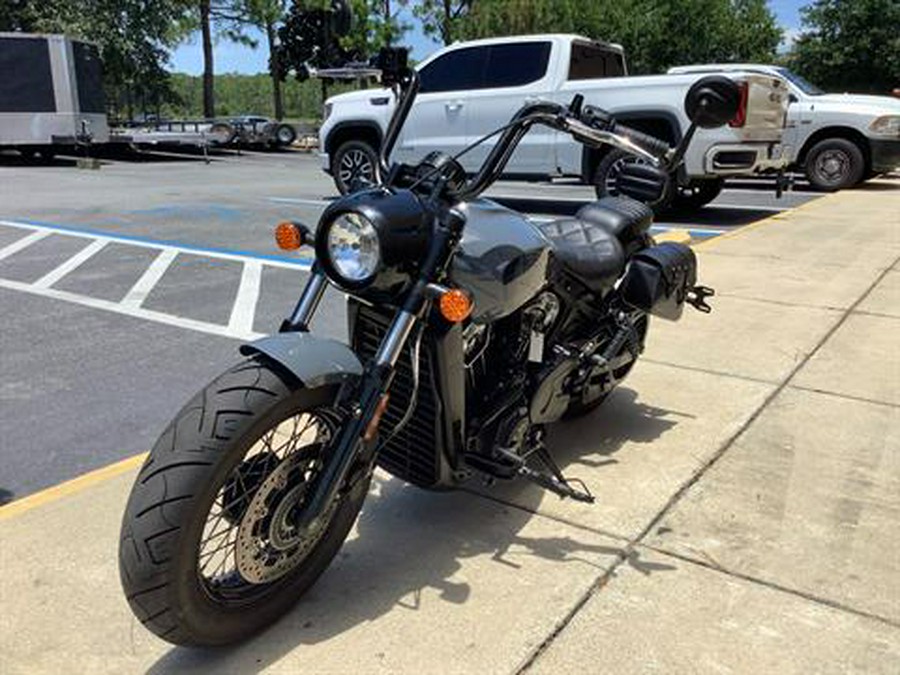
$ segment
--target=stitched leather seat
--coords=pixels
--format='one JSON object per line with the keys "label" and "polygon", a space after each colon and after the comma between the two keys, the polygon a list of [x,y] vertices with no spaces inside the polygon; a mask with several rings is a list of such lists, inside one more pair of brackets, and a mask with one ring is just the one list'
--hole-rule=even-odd
{"label": "stitched leather seat", "polygon": [[624,270],[626,260],[622,245],[617,238],[598,225],[576,218],[558,220],[540,224],[539,228],[546,238],[551,241],[555,255],[572,274],[594,292],[599,292],[612,287]]}
{"label": "stitched leather seat", "polygon": [[577,213],[576,217],[583,221],[596,225],[615,237],[627,248],[633,242],[647,233],[653,221],[653,210],[643,203],[627,197],[606,197],[582,207]]}

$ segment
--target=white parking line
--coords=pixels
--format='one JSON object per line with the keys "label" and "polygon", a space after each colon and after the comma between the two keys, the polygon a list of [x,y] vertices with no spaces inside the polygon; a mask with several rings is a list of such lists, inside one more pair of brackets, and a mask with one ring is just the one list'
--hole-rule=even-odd
{"label": "white parking line", "polygon": [[139,308],[146,298],[165,273],[179,252],[174,247],[162,250],[143,274],[131,288],[120,303],[127,308]]}
{"label": "white parking line", "polygon": [[258,261],[245,261],[243,268],[240,283],[232,309],[228,325],[228,329],[235,334],[248,333],[252,332],[256,306],[259,295],[262,270],[262,264]]}
{"label": "white parking line", "polygon": [[24,243],[20,240],[0,250],[0,260],[7,249],[12,249],[10,255],[51,233],[96,240],[105,239],[109,242],[119,243],[148,249],[159,250],[171,248],[184,253],[200,255],[216,259],[243,262],[249,259],[258,259],[271,266],[287,269],[310,269],[311,260],[299,258],[295,261],[251,253],[232,253],[227,251],[196,246],[157,241],[137,236],[122,236],[94,231],[81,231],[76,228],[61,227],[5,220],[0,220],[0,226],[5,226],[34,231],[35,235],[24,238],[32,240]]}
{"label": "white parking line", "polygon": [[[263,266],[305,271],[309,266],[276,259],[228,253],[219,250],[205,251],[195,247],[181,247],[165,243],[81,231],[34,224],[0,220],[0,225],[33,230],[29,234],[0,250],[0,259],[9,257],[51,234],[92,239],[89,244],[35,282],[30,283],[0,278],[0,288],[13,290],[191,330],[245,340],[254,339],[263,335],[252,330],[261,286]],[[239,261],[243,266],[239,285],[226,325],[191,319],[144,308],[143,303],[165,274],[178,254],[185,252],[217,259]],[[155,250],[159,252],[121,301],[117,302],[52,288],[54,284],[76,269],[111,242]]]}
{"label": "white parking line", "polygon": [[8,245],[0,250],[0,260],[10,256],[24,249],[40,240],[45,238],[52,233],[49,231],[36,231]]}
{"label": "white parking line", "polygon": [[33,286],[38,289],[49,288],[68,274],[76,269],[107,245],[108,240],[104,239],[97,239],[80,251],[33,283]]}
{"label": "white parking line", "polygon": [[0,287],[43,297],[64,301],[96,309],[104,310],[133,317],[152,321],[180,328],[221,336],[249,340],[256,339],[264,334],[252,332],[235,333],[227,326],[176,316],[142,308],[133,308],[124,306],[120,303],[49,288],[38,288],[31,284],[0,278]]}

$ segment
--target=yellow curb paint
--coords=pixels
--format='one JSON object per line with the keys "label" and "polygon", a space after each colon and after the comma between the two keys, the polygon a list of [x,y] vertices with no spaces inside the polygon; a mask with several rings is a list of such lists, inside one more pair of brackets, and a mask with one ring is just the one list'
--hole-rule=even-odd
{"label": "yellow curb paint", "polygon": [[832,193],[819,198],[813,199],[783,212],[777,213],[741,227],[735,230],[700,242],[694,245],[693,248],[707,248],[722,240],[736,237],[751,230],[770,225],[775,221],[784,220],[797,212],[840,196],[840,193]]}
{"label": "yellow curb paint", "polygon": [[64,497],[78,493],[92,486],[120,475],[139,467],[147,457],[148,453],[142,453],[76,477],[72,479],[14,501],[0,508],[0,522],[11,519],[31,510],[58,500]]}
{"label": "yellow curb paint", "polygon": [[658,243],[665,242],[672,242],[684,244],[690,244],[692,240],[690,232],[684,229],[675,229],[653,236],[654,240]]}

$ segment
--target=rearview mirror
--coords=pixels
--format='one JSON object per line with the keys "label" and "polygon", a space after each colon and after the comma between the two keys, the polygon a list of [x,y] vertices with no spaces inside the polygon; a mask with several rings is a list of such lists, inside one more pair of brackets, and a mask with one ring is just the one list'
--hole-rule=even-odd
{"label": "rearview mirror", "polygon": [[735,117],[741,105],[741,89],[734,81],[727,77],[719,75],[711,75],[702,78],[693,84],[685,96],[684,109],[689,119],[699,127],[708,129],[723,126]]}

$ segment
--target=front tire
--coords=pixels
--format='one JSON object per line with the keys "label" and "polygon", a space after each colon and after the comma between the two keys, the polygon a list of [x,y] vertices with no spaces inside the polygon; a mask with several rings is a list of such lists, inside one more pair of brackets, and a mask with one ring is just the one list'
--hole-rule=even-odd
{"label": "front tire", "polygon": [[358,181],[374,183],[378,156],[376,150],[370,145],[364,141],[352,140],[341,144],[332,156],[331,163],[331,171],[336,187],[341,194],[348,194]]}
{"label": "front tire", "polygon": [[[289,374],[263,356],[255,356],[221,375],[188,403],[160,437],[138,475],[124,515],[119,548],[120,578],[128,601],[137,618],[152,632],[172,643],[183,645],[220,645],[243,640],[281,617],[316,580],[342,545],[366,496],[369,478],[361,478],[338,498],[323,527],[311,533],[292,530],[293,516],[302,506],[305,486],[311,482],[341,421],[333,406],[337,388],[306,389]],[[308,419],[316,419],[316,427],[297,428]]]}
{"label": "front tire", "polygon": [[807,178],[815,188],[825,191],[835,191],[856,185],[863,179],[865,171],[865,159],[862,151],[857,144],[849,140],[841,138],[829,138],[816,143],[807,154],[804,167]]}

